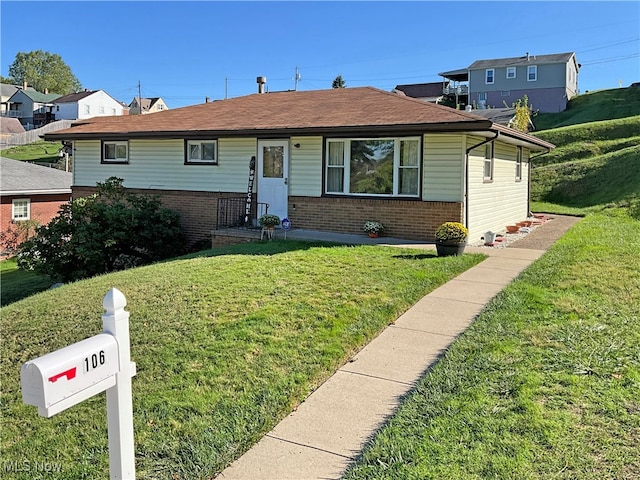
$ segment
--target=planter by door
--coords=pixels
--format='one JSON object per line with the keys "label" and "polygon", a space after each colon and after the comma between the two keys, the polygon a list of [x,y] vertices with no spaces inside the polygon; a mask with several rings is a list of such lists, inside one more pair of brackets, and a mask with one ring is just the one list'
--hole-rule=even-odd
{"label": "planter by door", "polygon": [[447,256],[462,255],[466,246],[466,242],[462,243],[442,242],[436,242],[436,247],[438,256]]}

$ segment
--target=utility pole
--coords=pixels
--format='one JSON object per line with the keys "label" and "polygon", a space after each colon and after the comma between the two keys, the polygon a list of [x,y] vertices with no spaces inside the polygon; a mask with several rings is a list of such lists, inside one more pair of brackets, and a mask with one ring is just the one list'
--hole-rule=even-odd
{"label": "utility pole", "polygon": [[297,65],[295,68],[294,86],[294,90],[297,91],[297,86],[298,82],[301,78],[301,76],[299,72]]}
{"label": "utility pole", "polygon": [[142,112],[141,93],[141,84],[139,79],[138,86],[139,95],[138,100],[139,109],[139,113],[141,116],[143,112]]}
{"label": "utility pole", "polygon": [[225,77],[225,99],[229,98],[228,97],[228,77]]}

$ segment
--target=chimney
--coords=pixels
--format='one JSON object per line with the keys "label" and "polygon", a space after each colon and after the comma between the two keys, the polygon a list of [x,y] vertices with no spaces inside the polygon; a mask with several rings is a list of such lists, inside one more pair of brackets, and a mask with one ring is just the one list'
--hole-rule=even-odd
{"label": "chimney", "polygon": [[528,62],[530,60],[530,56],[529,52],[526,52],[526,57]]}
{"label": "chimney", "polygon": [[266,77],[262,76],[258,76],[256,82],[257,80],[258,86],[258,93],[262,94],[263,92],[264,94],[264,85],[265,85],[267,80]]}
{"label": "chimney", "polygon": [[47,88],[45,88],[44,93],[45,95],[49,94],[49,89]]}
{"label": "chimney", "polygon": [[23,82],[23,90],[27,90],[28,85],[26,80],[24,81]]}
{"label": "chimney", "polygon": [[210,99],[207,95],[205,98],[205,103],[209,103],[210,101]]}

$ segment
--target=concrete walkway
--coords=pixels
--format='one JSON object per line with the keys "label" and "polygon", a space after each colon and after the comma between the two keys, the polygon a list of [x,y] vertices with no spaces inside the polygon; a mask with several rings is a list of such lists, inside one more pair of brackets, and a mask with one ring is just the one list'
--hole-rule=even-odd
{"label": "concrete walkway", "polygon": [[[244,455],[221,473],[217,478],[228,480],[284,480],[339,479],[375,432],[396,409],[404,396],[408,394],[427,369],[433,365],[456,338],[470,325],[486,304],[521,272],[544,253],[544,249],[511,248],[493,249],[468,247],[465,251],[489,254],[487,259],[425,296],[387,328],[307,398],[298,408],[281,422]],[[567,221],[564,229],[554,224],[553,235],[557,240],[575,221]],[[406,247],[433,249],[433,245],[418,245],[407,242]],[[397,245],[403,244],[395,241],[388,243]],[[538,228],[543,231],[546,224]]]}

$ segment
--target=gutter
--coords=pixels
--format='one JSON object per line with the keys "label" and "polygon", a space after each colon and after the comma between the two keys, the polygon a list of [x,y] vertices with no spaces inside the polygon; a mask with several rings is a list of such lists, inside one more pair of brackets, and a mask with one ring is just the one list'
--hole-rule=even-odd
{"label": "gutter", "polygon": [[469,155],[470,151],[483,145],[491,142],[497,140],[500,134],[500,131],[496,131],[494,137],[485,140],[466,149],[465,158],[465,183],[464,188],[465,210],[465,225],[468,229],[469,225],[469,197],[468,193],[469,177]]}
{"label": "gutter", "polygon": [[16,196],[39,195],[48,195],[67,194],[71,194],[72,192],[71,188],[67,188],[65,189],[59,189],[37,190],[28,190],[6,191],[1,191],[0,194],[2,196]]}

